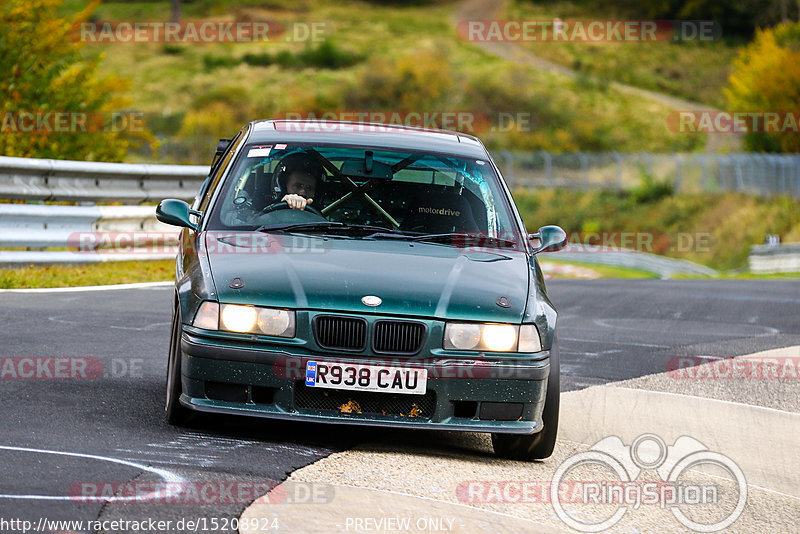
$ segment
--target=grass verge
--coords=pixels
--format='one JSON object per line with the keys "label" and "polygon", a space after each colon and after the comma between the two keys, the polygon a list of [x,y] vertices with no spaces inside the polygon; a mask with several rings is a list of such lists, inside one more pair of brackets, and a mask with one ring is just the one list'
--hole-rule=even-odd
{"label": "grass verge", "polygon": [[[725,38],[711,41],[662,42],[552,42],[530,41],[519,44],[543,58],[565,66],[585,75],[622,83],[722,108],[727,104],[721,89],[727,85],[732,62],[744,42],[740,39]],[[609,20],[637,19],[629,14],[610,7],[598,11],[585,3],[570,0],[541,3],[534,3],[517,0],[509,4],[504,18],[516,20],[552,20],[557,17],[562,19]]]}
{"label": "grass verge", "polygon": [[175,260],[110,262],[76,265],[31,265],[20,267],[0,269],[0,288],[6,289],[70,287],[115,284],[164,281],[174,279]]}
{"label": "grass verge", "polygon": [[671,194],[666,190],[653,195],[644,190],[626,191],[525,190],[517,189],[512,194],[528,229],[555,223],[568,231],[570,244],[621,246],[632,249],[696,262],[723,271],[747,269],[750,246],[764,243],[767,234],[778,234],[784,243],[800,241],[800,200],[786,197],[761,198],[738,193]]}
{"label": "grass verge", "polygon": [[[448,2],[399,3],[318,1],[293,4],[281,1],[262,5],[207,1],[186,4],[185,20],[198,16],[210,20],[276,20],[289,29],[316,21],[325,23],[320,43],[282,38],[270,43],[143,43],[115,42],[87,43],[83,54],[99,61],[99,72],[136,80],[128,94],[130,108],[145,113],[147,127],[163,141],[156,155],[145,149],[128,155],[128,161],[191,163],[206,164],[218,137],[233,135],[246,121],[286,114],[320,117],[325,112],[427,112],[439,126],[479,134],[490,148],[543,149],[554,151],[599,150],[672,152],[693,150],[704,146],[704,138],[666,131],[663,122],[653,117],[665,117],[674,109],[667,105],[617,91],[602,84],[527,67],[492,56],[456,34],[450,19],[455,4]],[[98,20],[156,20],[167,16],[168,4],[133,2],[102,3],[95,14]],[[443,120],[442,112],[459,113],[465,123]]]}

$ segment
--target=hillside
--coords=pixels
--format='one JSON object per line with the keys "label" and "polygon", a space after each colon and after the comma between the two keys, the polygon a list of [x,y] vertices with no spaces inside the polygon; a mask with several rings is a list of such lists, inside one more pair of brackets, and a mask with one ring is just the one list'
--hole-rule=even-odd
{"label": "hillside", "polygon": [[[324,31],[316,42],[229,43],[188,44],[182,43],[115,43],[86,44],[84,54],[100,58],[100,71],[135,80],[128,95],[131,109],[145,112],[149,128],[162,140],[159,152],[130,154],[128,160],[192,163],[204,163],[217,137],[233,134],[246,120],[276,116],[288,112],[304,115],[335,111],[455,112],[475,115],[479,127],[472,132],[482,137],[490,148],[542,149],[549,150],[688,151],[701,149],[705,144],[704,136],[669,133],[662,118],[676,107],[623,91],[589,77],[569,76],[521,65],[489,53],[457,34],[452,16],[461,3],[435,2],[410,5],[395,3],[322,1],[318,2],[274,2],[246,5],[223,2],[192,2],[184,5],[183,20],[276,20],[288,29],[316,22],[324,24]],[[169,3],[124,2],[100,4],[93,20],[167,20]],[[524,119],[516,124],[507,120],[510,116]],[[75,9],[74,0],[63,9]]]}

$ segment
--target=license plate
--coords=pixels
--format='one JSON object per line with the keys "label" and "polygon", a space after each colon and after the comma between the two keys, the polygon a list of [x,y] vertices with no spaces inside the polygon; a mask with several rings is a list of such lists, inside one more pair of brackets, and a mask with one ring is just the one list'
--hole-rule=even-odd
{"label": "license plate", "polygon": [[315,361],[308,361],[306,367],[305,384],[309,387],[315,387],[337,389],[409,394],[422,394],[426,393],[427,375],[427,369],[355,364]]}

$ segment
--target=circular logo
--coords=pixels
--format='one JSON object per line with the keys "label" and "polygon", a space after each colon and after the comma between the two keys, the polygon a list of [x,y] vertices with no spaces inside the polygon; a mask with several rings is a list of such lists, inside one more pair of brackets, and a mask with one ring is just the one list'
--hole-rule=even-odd
{"label": "circular logo", "polygon": [[378,306],[382,303],[382,299],[376,296],[370,295],[362,297],[361,302],[367,306],[374,307]]}

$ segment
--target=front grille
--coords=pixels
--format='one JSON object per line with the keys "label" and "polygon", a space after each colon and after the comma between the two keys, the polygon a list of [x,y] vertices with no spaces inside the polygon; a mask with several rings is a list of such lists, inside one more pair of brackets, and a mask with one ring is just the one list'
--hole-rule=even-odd
{"label": "front grille", "polygon": [[380,393],[336,390],[323,388],[308,387],[302,382],[297,382],[295,389],[294,400],[295,408],[302,410],[306,409],[330,411],[341,413],[354,413],[404,416],[412,420],[418,418],[430,419],[436,406],[436,393],[428,390],[424,395],[416,395],[392,393]]}
{"label": "front grille", "polygon": [[313,329],[316,341],[319,346],[323,348],[352,351],[360,351],[364,350],[366,343],[367,324],[365,320],[357,318],[334,316],[317,316],[313,322]]}
{"label": "front grille", "polygon": [[418,352],[421,348],[425,337],[426,327],[423,323],[411,322],[382,320],[375,322],[373,338],[373,349],[377,353],[414,354]]}

